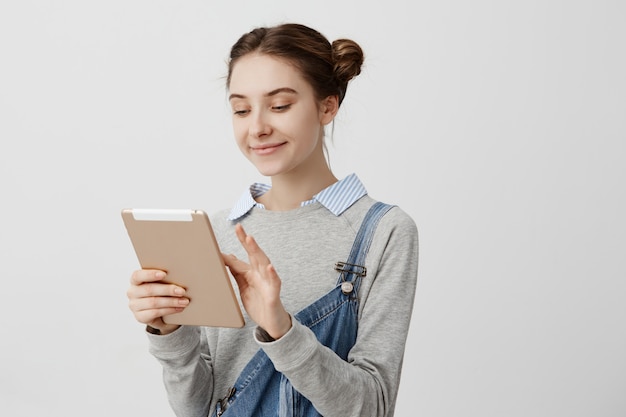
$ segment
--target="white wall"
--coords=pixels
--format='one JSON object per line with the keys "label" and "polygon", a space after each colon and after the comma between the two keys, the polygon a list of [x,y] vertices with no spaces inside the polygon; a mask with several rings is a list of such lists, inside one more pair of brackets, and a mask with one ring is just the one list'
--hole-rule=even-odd
{"label": "white wall", "polygon": [[228,206],[250,182],[260,179],[234,147],[222,79],[228,49],[240,34],[258,25],[297,21],[314,26],[330,38],[351,37],[361,43],[367,55],[365,72],[352,84],[336,124],[331,156],[337,176],[357,171],[374,197],[400,205],[417,220],[421,242],[419,282],[397,411],[397,416],[622,416],[626,414],[626,241],[626,80],[626,6],[621,1],[398,1],[232,2],[140,0],[118,1],[25,0],[0,3],[0,235],[1,297],[0,416],[90,416],[133,415],[171,416],[160,380],[160,367],[147,352],[146,337],[126,306],[127,277],[137,264],[118,212],[127,206],[196,207],[212,211]]}

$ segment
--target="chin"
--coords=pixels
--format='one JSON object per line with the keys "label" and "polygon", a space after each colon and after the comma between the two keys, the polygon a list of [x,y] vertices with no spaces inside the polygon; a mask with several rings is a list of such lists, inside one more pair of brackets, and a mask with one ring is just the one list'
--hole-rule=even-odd
{"label": "chin", "polygon": [[271,160],[261,160],[251,161],[257,170],[260,174],[266,177],[271,177],[280,175],[288,173],[298,166],[297,164],[290,164],[289,161],[279,160],[277,159]]}
{"label": "chin", "polygon": [[285,172],[284,170],[278,167],[272,167],[261,165],[256,165],[256,167],[258,171],[262,176],[269,177],[279,175]]}

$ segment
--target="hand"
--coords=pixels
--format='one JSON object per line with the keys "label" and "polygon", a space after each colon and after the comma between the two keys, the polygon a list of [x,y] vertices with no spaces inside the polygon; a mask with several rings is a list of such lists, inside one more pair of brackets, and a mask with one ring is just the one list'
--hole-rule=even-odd
{"label": "hand", "polygon": [[243,305],[250,317],[270,335],[275,339],[282,337],[291,327],[291,317],[284,308],[280,297],[281,281],[269,259],[260,248],[252,236],[246,234],[240,223],[235,226],[235,233],[248,255],[249,263],[244,262],[233,255],[223,255],[225,263],[229,268],[238,285]]}
{"label": "hand", "polygon": [[189,304],[189,299],[184,297],[185,293],[185,289],[173,284],[168,284],[161,282],[166,276],[165,271],[155,270],[136,270],[132,275],[130,281],[131,285],[127,292],[127,296],[129,300],[129,307],[135,316],[136,320],[149,326],[160,330],[162,335],[170,333],[177,329],[180,325],[167,324],[163,321],[162,316],[180,312]]}

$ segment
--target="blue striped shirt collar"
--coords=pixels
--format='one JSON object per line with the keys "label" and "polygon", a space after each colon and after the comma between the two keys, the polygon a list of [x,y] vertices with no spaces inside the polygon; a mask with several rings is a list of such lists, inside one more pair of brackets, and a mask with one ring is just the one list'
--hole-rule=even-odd
{"label": "blue striped shirt collar", "polygon": [[[367,191],[357,176],[353,173],[324,189],[310,199],[301,203],[302,207],[313,203],[318,202],[336,216],[340,215],[360,198],[367,194]],[[272,186],[260,183],[254,183],[241,196],[230,212],[228,220],[235,220],[245,215],[254,207],[265,208],[262,204],[258,203],[255,199],[268,191]]]}

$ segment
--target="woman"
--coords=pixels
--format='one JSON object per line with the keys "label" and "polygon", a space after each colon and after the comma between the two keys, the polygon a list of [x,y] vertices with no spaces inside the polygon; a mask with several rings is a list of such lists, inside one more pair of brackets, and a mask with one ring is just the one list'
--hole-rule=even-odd
{"label": "woman", "polygon": [[183,288],[159,282],[166,276],[163,271],[141,270],[133,272],[128,293],[130,307],[138,321],[147,325],[151,352],[163,366],[165,384],[171,406],[178,416],[222,415],[245,416],[393,416],[417,278],[418,243],[415,222],[399,208],[380,204],[370,197],[356,175],[337,180],[326,161],[324,141],[325,127],[332,123],[346,93],[348,82],[360,73],[364,53],[354,41],[343,39],[330,43],[321,33],[300,24],[286,24],[268,28],[258,28],[242,36],[231,48],[227,84],[233,116],[234,136],[241,151],[263,175],[271,178],[271,185],[253,184],[232,209],[212,216],[213,226],[226,263],[236,281],[248,324],[242,329],[203,328],[165,324],[160,317],[183,310],[188,303]]}

